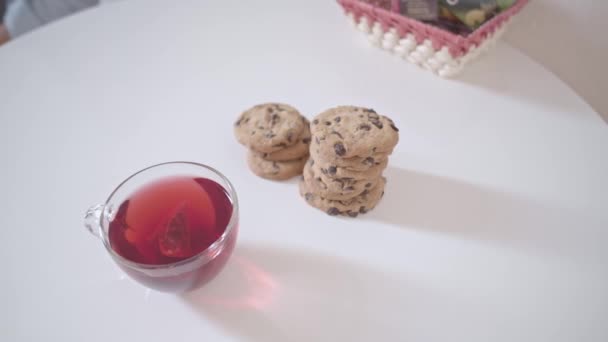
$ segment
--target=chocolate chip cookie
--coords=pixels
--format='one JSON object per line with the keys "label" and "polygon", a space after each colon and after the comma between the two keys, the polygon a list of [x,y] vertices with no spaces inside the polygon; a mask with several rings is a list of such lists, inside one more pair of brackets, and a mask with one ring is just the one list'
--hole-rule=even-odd
{"label": "chocolate chip cookie", "polygon": [[283,149],[296,144],[304,129],[308,124],[307,120],[294,108],[286,104],[274,103],[268,103],[257,105],[242,113],[234,125],[235,136],[240,143],[259,152],[270,153]]}
{"label": "chocolate chip cookie", "polygon": [[321,210],[332,216],[339,215],[354,217],[367,212],[375,207],[383,196],[386,180],[383,176],[377,185],[370,189],[365,191],[361,194],[348,200],[342,201],[329,200],[314,192],[305,180],[301,179],[299,183],[299,191],[301,196],[305,199],[308,204]]}
{"label": "chocolate chip cookie", "polygon": [[[377,177],[384,169],[388,163],[388,156],[370,157],[363,158],[359,157],[355,157],[344,160],[337,159],[339,160],[328,161],[319,156],[310,156],[321,170],[326,169],[330,175],[335,174],[339,177],[347,177],[364,178]],[[312,151],[310,152],[314,155],[317,154]]]}
{"label": "chocolate chip cookie", "polygon": [[375,162],[366,171],[355,171],[329,164],[323,164],[315,159],[310,159],[311,166],[314,172],[328,180],[346,178],[356,180],[362,180],[378,178],[386,168],[388,164],[388,158]]}
{"label": "chocolate chip cookie", "polygon": [[369,156],[363,157],[340,158],[338,157],[327,159],[322,158],[319,154],[319,149],[314,146],[310,150],[310,157],[320,164],[328,166],[332,165],[353,171],[367,171],[378,162],[380,162],[389,157],[389,154],[385,153],[374,153]]}
{"label": "chocolate chip cookie", "polygon": [[383,153],[390,154],[398,142],[399,137],[397,128],[392,120],[385,116],[380,115],[372,109],[350,106],[342,106],[327,110],[314,118],[311,124],[311,131],[313,138],[311,148],[318,148],[318,155],[325,160],[331,160],[337,157],[342,158],[350,158],[360,156],[370,156],[375,153]]}
{"label": "chocolate chip cookie", "polygon": [[309,159],[304,168],[303,173],[303,178],[312,192],[330,200],[338,200],[342,201],[350,199],[361,194],[366,190],[369,190],[376,186],[380,179],[381,178],[369,179],[370,180],[336,179],[325,180],[322,177],[315,174],[311,167],[311,160]]}
{"label": "chocolate chip cookie", "polygon": [[301,174],[304,167],[307,161],[308,157],[287,161],[271,161],[263,159],[257,154],[252,151],[249,151],[247,158],[248,165],[252,172],[260,177],[273,180],[286,180]]}
{"label": "chocolate chip cookie", "polygon": [[305,157],[309,154],[309,147],[311,140],[311,135],[310,130],[308,124],[308,120],[306,120],[306,126],[303,131],[301,135],[296,139],[296,143],[293,145],[275,152],[268,153],[260,152],[256,152],[264,159],[272,161],[284,161],[297,159]]}

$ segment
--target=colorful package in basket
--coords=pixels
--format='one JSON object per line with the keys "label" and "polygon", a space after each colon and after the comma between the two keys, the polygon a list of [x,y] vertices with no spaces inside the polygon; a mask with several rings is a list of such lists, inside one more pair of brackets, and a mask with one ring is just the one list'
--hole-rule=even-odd
{"label": "colorful package in basket", "polygon": [[438,0],[360,0],[363,2],[368,3],[376,7],[399,13],[415,19],[428,21],[431,20],[436,20],[438,17]]}
{"label": "colorful package in basket", "polygon": [[407,16],[415,19],[429,21],[438,19],[438,5],[437,0],[399,0],[399,7],[400,13]]}
{"label": "colorful package in basket", "polygon": [[471,29],[476,29],[490,19],[499,13],[513,6],[516,0],[439,0],[440,2],[441,13],[440,20],[452,20],[456,19]]}

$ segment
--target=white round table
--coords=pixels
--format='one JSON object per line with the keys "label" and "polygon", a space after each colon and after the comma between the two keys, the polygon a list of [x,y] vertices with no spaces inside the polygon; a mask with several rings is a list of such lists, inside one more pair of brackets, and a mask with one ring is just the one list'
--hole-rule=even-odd
{"label": "white round table", "polygon": [[[537,341],[608,341],[608,128],[591,108],[552,74],[503,42],[467,69],[459,80],[444,80],[372,47],[351,27],[334,1],[191,1],[134,0],[112,4],[68,18],[0,48],[0,209],[0,257],[4,264],[0,286],[0,341]],[[241,201],[241,230],[236,252],[224,271],[205,288],[182,296],[148,291],[122,274],[99,242],[83,229],[83,213],[90,205],[102,202],[114,186],[137,169],[168,160],[188,160],[210,164],[225,173],[235,184]],[[385,197],[375,210],[354,220],[330,217],[308,206],[298,195],[296,182],[269,182],[256,177],[246,168],[245,151],[233,138],[232,123],[243,109],[266,100],[291,103],[310,117],[329,107],[341,104],[365,105],[392,117],[401,129],[401,140],[385,173],[389,182]]]}

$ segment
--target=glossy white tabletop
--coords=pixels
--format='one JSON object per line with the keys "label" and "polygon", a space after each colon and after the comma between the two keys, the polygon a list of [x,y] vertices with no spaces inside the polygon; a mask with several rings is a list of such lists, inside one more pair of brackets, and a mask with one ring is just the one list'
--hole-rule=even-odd
{"label": "glossy white tabletop", "polygon": [[[0,341],[585,341],[608,341],[608,127],[576,94],[545,69],[503,42],[468,68],[459,80],[444,80],[374,48],[351,27],[334,1],[195,1],[132,0],[113,4],[68,18],[0,48],[0,209],[0,259],[3,263],[0,297]],[[235,254],[224,271],[209,286],[184,296],[150,292],[122,275],[98,240],[82,228],[83,213],[89,206],[103,201],[116,184],[139,168],[168,160],[189,160],[213,165],[227,175],[238,189],[241,205],[241,231]],[[383,202],[373,211],[354,220],[331,217],[307,206],[298,194],[296,182],[275,183],[255,177],[246,168],[245,149],[234,140],[231,125],[241,110],[266,100],[291,103],[309,116],[341,103],[368,106],[395,119],[402,137],[386,172],[389,183]]]}

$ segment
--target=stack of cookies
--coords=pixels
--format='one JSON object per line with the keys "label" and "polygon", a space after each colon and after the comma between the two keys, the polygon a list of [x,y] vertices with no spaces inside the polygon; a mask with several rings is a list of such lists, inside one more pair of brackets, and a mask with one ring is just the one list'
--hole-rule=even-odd
{"label": "stack of cookies", "polygon": [[377,114],[373,109],[348,106],[343,106],[327,110],[312,120],[311,131],[313,141],[310,146],[310,158],[304,167],[302,180],[299,185],[300,193],[310,205],[324,211],[330,215],[343,215],[355,217],[374,208],[383,196],[386,180],[382,175],[383,170],[387,167],[388,159],[399,139],[398,130],[391,119]]}
{"label": "stack of cookies", "polygon": [[274,103],[267,103],[254,106],[240,115],[234,129],[237,140],[242,144],[249,148],[247,159],[249,167],[255,174],[263,178],[275,180],[285,180],[301,174],[308,157],[311,138],[309,121],[294,108],[286,104]]}

